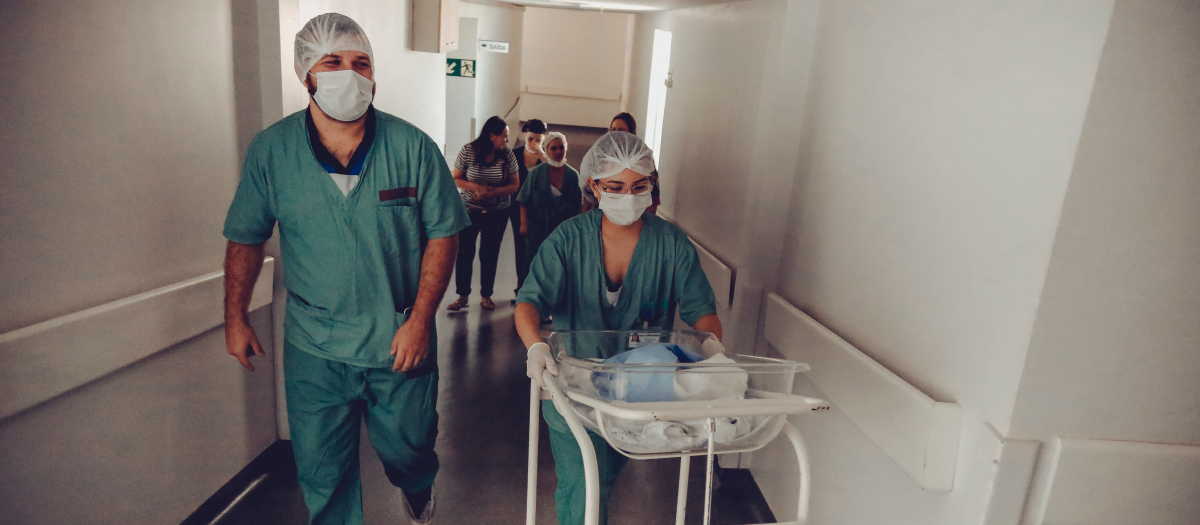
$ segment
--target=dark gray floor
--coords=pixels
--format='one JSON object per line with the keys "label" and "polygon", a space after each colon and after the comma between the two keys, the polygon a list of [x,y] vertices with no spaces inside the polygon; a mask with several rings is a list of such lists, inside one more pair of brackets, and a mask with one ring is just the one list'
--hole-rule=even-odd
{"label": "dark gray floor", "polygon": [[[438,507],[435,522],[443,525],[524,524],[529,383],[524,374],[525,351],[516,334],[509,302],[516,282],[510,231],[502,250],[495,300],[499,307],[494,312],[482,312],[475,294],[468,309],[454,314],[441,310],[437,320],[441,376],[439,393],[440,431],[437,448],[443,466],[436,481]],[[610,506],[610,525],[673,524],[678,471],[678,459],[631,461],[619,477]],[[266,477],[217,522],[222,525],[304,524],[307,516],[294,475],[282,474]],[[389,484],[363,429],[362,464],[365,524],[400,524],[399,492]],[[553,503],[555,473],[543,422],[539,465],[538,524],[557,524]],[[742,493],[725,487],[716,493],[713,524],[756,523]],[[694,458],[689,494],[688,523],[702,523],[704,458]],[[446,305],[454,299],[448,295]]]}

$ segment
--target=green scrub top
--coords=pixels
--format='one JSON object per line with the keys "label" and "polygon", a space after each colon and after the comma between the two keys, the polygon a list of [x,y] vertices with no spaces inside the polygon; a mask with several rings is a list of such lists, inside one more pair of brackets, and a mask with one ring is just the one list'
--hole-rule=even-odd
{"label": "green scrub top", "polygon": [[529,224],[527,242],[533,245],[541,244],[560,223],[578,214],[581,204],[581,192],[578,181],[579,177],[577,170],[565,164],[561,190],[561,195],[555,196],[551,190],[549,171],[550,167],[547,163],[541,163],[529,171],[528,177],[517,196],[517,201],[527,208],[526,214]]}
{"label": "green scrub top", "polygon": [[[636,329],[671,330],[677,309],[686,324],[693,325],[703,316],[716,313],[715,297],[708,280],[701,267],[694,245],[678,227],[652,214],[643,214],[644,225],[627,271],[616,306],[611,306],[607,299],[601,232],[602,210],[593,210],[563,223],[549,236],[532,262],[529,274],[516,301],[533,304],[541,315],[552,314],[554,330],[627,330]],[[582,355],[572,352],[579,357],[611,357],[607,355]]]}
{"label": "green scrub top", "polygon": [[[408,122],[377,110],[374,140],[364,161],[358,184],[345,197],[312,151],[305,123],[306,109],[284,118],[256,136],[247,151],[242,176],[226,219],[224,237],[238,244],[260,244],[270,238],[274,224],[279,223],[285,287],[288,291],[284,338],[299,349],[323,358],[364,367],[390,367],[394,359],[389,355],[393,337],[416,298],[425,241],[454,235],[470,223],[443,155],[431,138]],[[431,336],[431,357],[436,355],[435,339]]]}

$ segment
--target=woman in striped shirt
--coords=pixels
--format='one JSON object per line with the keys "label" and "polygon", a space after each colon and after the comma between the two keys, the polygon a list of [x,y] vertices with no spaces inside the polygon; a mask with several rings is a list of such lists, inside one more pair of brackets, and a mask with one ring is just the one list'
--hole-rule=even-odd
{"label": "woman in striped shirt", "polygon": [[517,159],[507,146],[509,133],[506,123],[499,117],[493,116],[486,121],[478,138],[464,146],[458,155],[452,174],[469,214],[471,225],[459,233],[459,246],[456,264],[456,292],[460,297],[448,306],[449,310],[456,311],[468,306],[477,236],[479,241],[481,307],[487,310],[495,309],[495,304],[491,298],[493,291],[500,247],[508,222],[512,197],[520,189]]}

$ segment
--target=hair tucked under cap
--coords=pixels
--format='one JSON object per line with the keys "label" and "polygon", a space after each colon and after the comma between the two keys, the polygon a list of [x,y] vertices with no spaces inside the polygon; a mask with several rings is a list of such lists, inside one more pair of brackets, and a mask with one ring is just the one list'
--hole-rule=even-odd
{"label": "hair tucked under cap", "polygon": [[561,140],[563,144],[564,149],[568,147],[568,143],[565,135],[559,132],[549,132],[543,137],[542,143],[544,148],[549,148],[552,140],[557,139]]}
{"label": "hair tucked under cap", "polygon": [[583,177],[594,179],[608,178],[628,169],[648,177],[656,170],[652,150],[636,135],[621,131],[611,131],[599,138],[589,150],[582,161],[580,171]]}
{"label": "hair tucked under cap", "polygon": [[358,51],[364,53],[373,59],[372,47],[362,28],[353,19],[338,13],[328,13],[319,15],[308,21],[296,35],[294,65],[297,76],[303,83],[308,72],[323,56],[339,51]]}

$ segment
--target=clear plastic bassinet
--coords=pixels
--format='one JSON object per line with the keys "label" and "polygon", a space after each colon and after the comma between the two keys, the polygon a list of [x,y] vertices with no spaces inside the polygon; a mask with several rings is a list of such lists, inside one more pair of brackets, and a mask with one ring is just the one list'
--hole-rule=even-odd
{"label": "clear plastic bassinet", "polygon": [[[807,365],[786,360],[742,355],[714,356],[723,349],[711,333],[692,331],[579,331],[553,333],[546,339],[559,366],[559,378],[573,410],[587,428],[606,439],[613,448],[633,458],[672,457],[707,454],[710,434],[715,436],[713,449],[717,454],[758,450],[778,435],[789,414],[813,410],[824,402],[791,394],[796,373],[810,370]],[[663,343],[678,346],[665,348],[697,355],[705,361],[690,363],[602,363],[603,359],[634,349],[664,348]],[[710,431],[710,418],[716,424],[716,432]]]}

